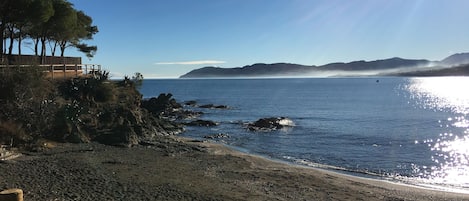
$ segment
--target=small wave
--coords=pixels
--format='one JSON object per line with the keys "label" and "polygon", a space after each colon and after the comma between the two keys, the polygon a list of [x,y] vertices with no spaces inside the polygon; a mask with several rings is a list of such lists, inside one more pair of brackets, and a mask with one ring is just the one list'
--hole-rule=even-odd
{"label": "small wave", "polygon": [[404,184],[416,186],[425,188],[451,192],[464,193],[469,194],[469,185],[454,184],[442,183],[437,182],[433,179],[429,178],[415,177],[408,175],[407,176],[399,174],[379,173],[373,172],[366,170],[352,169],[336,166],[317,163],[305,159],[301,159],[289,156],[282,156],[286,160],[292,162],[295,164],[301,165],[309,167],[317,168],[334,171],[354,176],[369,178],[387,181]]}
{"label": "small wave", "polygon": [[247,122],[240,120],[231,120],[230,121],[222,122],[224,123],[231,124],[246,125],[250,123],[248,122]]}
{"label": "small wave", "polygon": [[382,178],[382,179],[389,176],[388,175],[379,173],[372,172],[367,170],[354,169],[350,169],[342,167],[330,165],[325,164],[317,163],[304,159],[299,159],[294,157],[288,156],[283,156],[283,158],[292,162],[299,165],[302,165],[310,167],[324,169],[328,170],[339,171],[344,173],[351,174],[357,176],[369,177],[378,178]]}
{"label": "small wave", "polygon": [[287,118],[282,118],[284,119],[280,119],[278,122],[279,125],[291,127],[297,126],[295,124],[291,119]]}

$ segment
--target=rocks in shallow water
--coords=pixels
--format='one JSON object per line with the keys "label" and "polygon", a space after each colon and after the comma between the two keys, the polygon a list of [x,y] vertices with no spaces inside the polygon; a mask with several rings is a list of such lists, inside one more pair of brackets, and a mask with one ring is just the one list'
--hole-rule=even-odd
{"label": "rocks in shallow water", "polygon": [[224,105],[219,105],[209,104],[205,104],[207,105],[202,105],[198,107],[202,108],[217,109],[228,109],[228,106]]}
{"label": "rocks in shallow water", "polygon": [[215,122],[208,120],[197,120],[187,123],[186,124],[186,125],[191,126],[204,126],[208,127],[215,126],[219,125]]}
{"label": "rocks in shallow water", "polygon": [[228,109],[229,107],[225,105],[217,105],[211,104],[199,105],[198,106],[197,101],[193,100],[188,101],[184,102],[184,105],[192,107],[195,107],[207,109]]}
{"label": "rocks in shallow water", "polygon": [[286,127],[293,127],[294,125],[293,121],[291,119],[284,117],[272,117],[268,118],[262,118],[252,123],[248,124],[247,128],[251,131],[271,131],[285,128]]}
{"label": "rocks in shallow water", "polygon": [[204,113],[199,111],[182,110],[172,111],[172,116],[174,116],[174,119],[179,119],[177,120],[186,119],[193,119],[198,117],[202,115]]}
{"label": "rocks in shallow water", "polygon": [[216,139],[225,138],[229,138],[231,137],[227,134],[222,133],[218,133],[218,134],[211,135],[207,135],[202,138],[209,139]]}
{"label": "rocks in shallow water", "polygon": [[196,107],[197,102],[195,100],[192,100],[184,102],[185,105],[194,107],[195,105]]}
{"label": "rocks in shallow water", "polygon": [[[141,106],[146,109],[155,116],[156,116],[172,120],[191,119],[199,117],[199,116],[204,113],[197,111],[184,110],[181,104],[176,102],[171,93],[166,94],[162,93],[156,98],[154,97],[149,99],[143,100]],[[197,103],[194,101],[189,101],[184,103],[187,105],[192,106]]]}

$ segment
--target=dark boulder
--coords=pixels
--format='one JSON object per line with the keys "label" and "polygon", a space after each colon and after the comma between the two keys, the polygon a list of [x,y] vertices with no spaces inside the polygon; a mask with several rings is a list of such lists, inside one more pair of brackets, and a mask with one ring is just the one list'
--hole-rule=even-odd
{"label": "dark boulder", "polygon": [[224,105],[217,105],[211,104],[208,104],[199,106],[200,108],[215,109],[228,109],[228,106]]}
{"label": "dark boulder", "polygon": [[219,125],[215,122],[208,120],[197,120],[187,123],[186,124],[186,125],[191,126],[203,126],[210,127]]}
{"label": "dark boulder", "polygon": [[198,103],[194,100],[192,100],[184,102],[184,105],[195,107],[197,104]]}
{"label": "dark boulder", "polygon": [[[184,110],[181,104],[176,102],[175,98],[172,98],[172,94],[168,93],[169,94],[160,94],[156,99],[155,97],[148,99],[142,101],[141,107],[147,110],[154,116],[159,118],[163,118],[171,120],[193,119],[198,117],[204,113],[198,111]],[[186,105],[191,105],[197,103],[194,101],[190,101],[183,103]]]}
{"label": "dark boulder", "polygon": [[215,139],[226,138],[230,138],[230,135],[222,133],[218,133],[218,134],[211,135],[207,135],[202,138],[209,139]]}
{"label": "dark boulder", "polygon": [[271,131],[285,128],[286,127],[290,127],[294,126],[294,125],[293,121],[285,117],[272,117],[268,118],[262,118],[252,123],[248,124],[247,128],[251,131]]}
{"label": "dark boulder", "polygon": [[217,105],[213,108],[218,109],[228,109],[228,106],[224,105]]}

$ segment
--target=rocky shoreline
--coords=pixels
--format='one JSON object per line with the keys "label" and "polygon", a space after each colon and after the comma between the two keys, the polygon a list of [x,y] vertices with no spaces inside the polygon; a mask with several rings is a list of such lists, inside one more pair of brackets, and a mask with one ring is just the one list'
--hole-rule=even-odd
{"label": "rocky shoreline", "polygon": [[53,143],[49,148],[39,152],[24,152],[23,156],[0,164],[0,189],[23,188],[25,200],[192,200],[390,200],[469,200],[469,195],[430,190],[353,177],[321,170],[289,165],[238,152],[221,145],[177,137],[157,137],[153,144],[139,145],[129,148],[111,146],[94,143],[79,144]]}

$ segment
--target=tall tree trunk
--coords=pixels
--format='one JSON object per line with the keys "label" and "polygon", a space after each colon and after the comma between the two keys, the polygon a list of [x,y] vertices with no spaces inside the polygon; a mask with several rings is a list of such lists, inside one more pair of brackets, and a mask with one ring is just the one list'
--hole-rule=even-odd
{"label": "tall tree trunk", "polygon": [[35,38],[37,39],[34,39],[34,48],[35,56],[39,56],[38,45],[39,47],[39,38]]}
{"label": "tall tree trunk", "polygon": [[10,39],[10,43],[8,51],[8,55],[12,56],[10,55],[12,55],[14,40],[14,35],[11,31],[10,33],[10,37],[9,37]]}
{"label": "tall tree trunk", "polygon": [[46,49],[46,39],[47,38],[43,37],[41,39],[41,59],[40,63],[43,64],[45,63]]}
{"label": "tall tree trunk", "polygon": [[23,35],[23,29],[22,31],[23,27],[20,25],[19,24],[18,31],[18,55],[21,56],[22,52],[21,54],[22,48],[21,50]]}
{"label": "tall tree trunk", "polygon": [[64,53],[66,48],[67,42],[66,41],[62,41],[61,43],[60,41],[60,45],[61,57],[64,57]]}
{"label": "tall tree trunk", "polygon": [[12,55],[14,40],[14,27],[11,25],[7,27],[7,28],[9,32],[9,38],[10,42],[8,50],[8,55],[12,56],[10,55]]}
{"label": "tall tree trunk", "polygon": [[22,53],[21,52],[22,37],[21,33],[22,34],[20,31],[18,38],[18,54],[20,57]]}
{"label": "tall tree trunk", "polygon": [[66,41],[62,41],[61,43],[60,41],[60,46],[61,56],[63,64],[65,64],[64,52],[65,52],[66,47],[67,43]]}
{"label": "tall tree trunk", "polygon": [[55,41],[53,46],[51,46],[51,55],[54,56],[55,56],[56,48],[58,43],[59,42]]}

